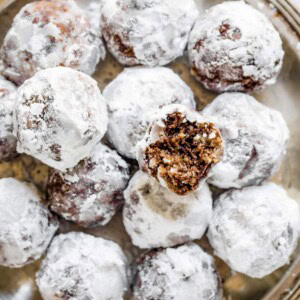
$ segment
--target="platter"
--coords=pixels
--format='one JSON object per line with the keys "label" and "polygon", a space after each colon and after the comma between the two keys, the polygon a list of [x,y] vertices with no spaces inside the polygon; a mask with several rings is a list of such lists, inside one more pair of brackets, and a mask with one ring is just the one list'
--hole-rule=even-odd
{"label": "platter", "polygon": [[[282,185],[288,191],[289,195],[300,203],[300,98],[299,94],[300,66],[300,15],[297,4],[293,1],[273,0],[268,1],[258,0],[249,0],[248,2],[266,14],[272,21],[280,33],[284,44],[285,55],[283,68],[278,79],[277,84],[262,91],[253,94],[259,101],[282,112],[288,124],[291,136],[287,155],[279,172],[274,176],[273,181]],[[222,279],[224,291],[224,299],[233,300],[261,300],[275,300],[279,299],[292,300],[300,299],[300,250],[299,245],[290,263],[272,274],[262,279],[253,279],[237,273],[233,273],[222,261],[217,259],[217,267]],[[40,261],[20,269],[11,269],[0,267],[0,300],[41,300],[34,281],[34,274],[39,267]],[[33,182],[44,193],[49,168],[28,156],[22,156],[12,162],[0,164],[0,178],[9,177],[14,177],[18,179]],[[82,231],[116,241],[123,249],[131,262],[141,251],[133,246],[123,226],[121,214],[119,212],[107,226],[100,228],[86,229]],[[216,97],[215,93],[206,90],[191,76],[186,56],[168,65],[193,89],[197,103],[197,109],[201,110]],[[26,0],[13,1],[9,0],[0,1],[0,45],[11,24],[13,18],[22,6],[32,1]],[[106,60],[100,63],[93,78],[97,80],[101,90],[122,71],[123,67],[107,52]],[[82,229],[68,222],[61,220],[59,232],[78,231]],[[222,1],[214,0],[197,0],[199,9],[205,9]],[[201,241],[197,241],[206,251],[213,253],[207,241],[204,237]],[[93,0],[78,0],[83,7]],[[126,300],[131,299],[131,295],[127,294]]]}

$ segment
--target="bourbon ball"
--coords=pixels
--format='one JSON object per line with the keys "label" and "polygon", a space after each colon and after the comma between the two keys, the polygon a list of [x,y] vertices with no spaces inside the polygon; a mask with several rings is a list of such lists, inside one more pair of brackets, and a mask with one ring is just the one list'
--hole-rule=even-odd
{"label": "bourbon ball", "polygon": [[25,153],[34,157],[53,168],[63,171],[69,168],[76,166],[79,161],[89,156],[94,147],[101,139],[106,132],[108,120],[106,102],[99,89],[95,80],[83,73],[69,68],[61,67],[57,67],[40,71],[33,77],[25,82],[18,90],[16,109],[16,124],[15,128],[17,136],[17,151],[21,153]]}
{"label": "bourbon ball", "polygon": [[154,110],[159,109],[166,105],[173,104],[182,104],[192,109],[196,107],[193,94],[191,90],[180,77],[169,68],[161,67],[150,68],[144,67],[135,67],[126,69],[104,89],[103,94],[107,100],[109,116],[108,130],[107,134],[109,139],[119,153],[129,158],[136,159],[136,145],[144,136],[149,123],[149,118],[152,114]]}
{"label": "bourbon ball", "polygon": [[205,232],[212,217],[212,199],[210,191],[206,183],[198,190],[185,196],[179,196],[171,192],[142,172],[138,171],[131,180],[124,194],[125,198],[125,205],[123,211],[123,221],[127,232],[131,238],[134,245],[140,248],[147,248],[170,247],[201,238]]}
{"label": "bourbon ball", "polygon": [[194,0],[179,1],[159,0],[112,0],[104,2],[100,24],[103,35],[109,50],[120,63],[126,65],[136,65],[138,64],[150,66],[166,65],[177,58],[182,55],[186,47],[189,35],[192,27],[198,15],[198,12]]}
{"label": "bourbon ball", "polygon": [[222,259],[235,271],[243,273],[251,277],[261,278],[271,273],[288,262],[290,256],[296,247],[298,238],[300,220],[299,207],[297,203],[288,196],[284,189],[273,183],[266,183],[260,186],[247,187],[239,190],[230,190],[221,195],[215,204],[212,220],[210,224],[208,235],[209,240],[217,255]]}
{"label": "bourbon ball", "polygon": [[178,247],[155,250],[148,252],[138,259],[137,266],[137,270],[134,283],[133,282],[134,296],[134,300],[181,300],[185,299],[194,300],[222,300],[219,279],[213,258],[202,250],[199,246],[193,243],[189,243]]}
{"label": "bourbon ball", "polygon": [[240,188],[246,186],[256,185],[273,175],[277,171],[286,152],[289,131],[286,123],[281,114],[281,113],[258,102],[254,97],[241,93],[224,93],[218,97],[201,112],[208,117],[217,117],[217,125],[221,132],[224,143],[224,154],[221,160],[212,171],[212,176],[207,180],[212,184],[220,188]]}
{"label": "bourbon ball", "polygon": [[50,300],[54,299],[61,300],[69,299],[84,300],[102,300],[123,299],[123,293],[128,289],[130,272],[127,260],[121,249],[116,243],[97,237],[88,234],[77,232],[73,232],[65,234],[61,234],[55,237],[39,270],[36,275],[36,281],[41,294],[44,300]]}
{"label": "bourbon ball", "polygon": [[223,152],[223,144],[220,132],[211,118],[204,117],[199,113],[181,105],[169,105],[154,113],[146,134],[144,138],[138,145],[137,156],[141,170],[147,173],[162,185],[178,195],[186,195],[198,189],[201,183],[209,177],[212,167],[216,165],[221,159]]}
{"label": "bourbon ball", "polygon": [[260,12],[243,1],[227,1],[211,8],[197,20],[189,38],[188,49],[189,58],[193,74],[206,88],[217,92],[232,91],[250,92],[274,84],[281,69],[284,54],[280,37],[270,21]]}
{"label": "bourbon ball", "polygon": [[5,162],[11,160],[17,156],[16,145],[17,143],[16,138],[13,133],[13,115],[15,106],[16,94],[16,87],[10,82],[0,75],[0,162]]}
{"label": "bourbon ball", "polygon": [[87,227],[107,224],[124,203],[123,191],[126,187],[129,179],[129,166],[117,153],[100,142],[94,149],[90,156],[81,161],[77,166],[64,172],[62,172],[52,169],[48,182],[48,197],[50,204],[50,208],[65,219],[72,221],[83,227]]}
{"label": "bourbon ball", "polygon": [[7,267],[18,268],[30,263],[40,258],[46,250],[54,235],[58,227],[57,220],[51,215],[46,206],[42,203],[42,199],[36,189],[33,185],[24,183],[12,178],[0,179],[0,265]]}
{"label": "bourbon ball", "polygon": [[104,59],[105,55],[105,50],[101,39],[100,30],[96,30],[83,10],[81,10],[73,0],[58,0],[48,1],[44,0],[30,3],[24,6],[15,17],[11,28],[8,32],[4,40],[0,55],[4,63],[5,70],[4,74],[16,83],[21,84],[27,79],[33,76],[37,71],[58,66],[64,66],[73,68],[91,75],[95,70],[96,66],[100,59]]}

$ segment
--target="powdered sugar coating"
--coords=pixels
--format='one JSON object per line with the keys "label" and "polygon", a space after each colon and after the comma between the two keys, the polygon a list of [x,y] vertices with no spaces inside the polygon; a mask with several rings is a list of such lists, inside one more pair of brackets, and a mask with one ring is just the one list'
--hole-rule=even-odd
{"label": "powdered sugar coating", "polygon": [[0,265],[14,268],[21,267],[34,261],[40,258],[47,248],[58,227],[57,221],[50,213],[42,201],[37,191],[33,186],[16,180],[12,178],[0,179],[0,251]]}
{"label": "powdered sugar coating", "polygon": [[102,11],[102,7],[105,0],[75,0],[79,7],[83,9],[87,15],[91,24],[94,28],[95,31],[99,34],[99,32],[102,36],[102,33],[100,31],[100,22]]}
{"label": "powdered sugar coating", "polygon": [[76,166],[78,162],[84,158],[89,156],[93,148],[101,139],[106,132],[107,124],[107,112],[106,101],[102,95],[97,85],[97,82],[87,75],[72,69],[63,67],[57,67],[40,71],[32,78],[26,81],[18,90],[18,95],[16,111],[17,150],[21,153],[26,153],[40,160],[46,164],[61,171]]}
{"label": "powdered sugar coating", "polygon": [[188,48],[190,62],[193,68],[192,73],[206,88],[219,92],[224,91],[250,91],[263,88],[276,82],[276,78],[281,68],[284,53],[282,49],[282,43],[279,35],[269,20],[260,12],[243,1],[229,1],[215,6],[199,17],[192,31],[189,39]]}
{"label": "powdered sugar coating", "polygon": [[179,76],[170,69],[162,67],[151,68],[143,67],[135,67],[126,69],[104,89],[103,94],[108,102],[109,118],[108,131],[107,133],[110,140],[119,153],[130,158],[136,159],[136,145],[144,136],[149,123],[149,119],[155,109],[159,109],[164,106],[175,103],[182,104],[192,109],[196,107],[193,94],[191,90]]}
{"label": "powdered sugar coating", "polygon": [[13,114],[15,105],[16,91],[16,87],[10,82],[0,75],[0,162],[7,161],[11,160],[17,156],[16,147],[16,138],[13,134]]}
{"label": "powdered sugar coating", "polygon": [[89,19],[73,0],[55,0],[53,1],[39,1],[30,3],[23,7],[14,19],[13,25],[6,36],[1,50],[0,55],[4,63],[5,69],[4,74],[18,84],[21,84],[27,79],[31,77],[39,70],[59,66],[71,67],[91,75],[95,70],[96,66],[100,59],[104,59],[105,55],[105,51],[99,31],[94,28]]}
{"label": "powdered sugar coating", "polygon": [[91,226],[104,225],[108,223],[117,211],[124,203],[123,191],[126,187],[129,179],[129,167],[125,161],[114,151],[100,142],[94,149],[90,156],[81,161],[76,167],[69,169],[65,172],[61,172],[53,170],[48,181],[48,195],[51,209],[66,219],[85,227]]}
{"label": "powdered sugar coating", "polygon": [[123,293],[128,289],[130,273],[127,260],[120,247],[114,242],[83,233],[75,232],[65,234],[61,234],[55,237],[39,270],[36,275],[36,281],[42,296],[44,300],[60,299],[81,300],[116,300],[123,299]]}
{"label": "powdered sugar coating", "polygon": [[207,184],[204,183],[202,187],[197,191],[186,196],[179,196],[162,187],[159,183],[153,180],[143,172],[138,171],[131,180],[128,187],[124,193],[125,199],[125,206],[123,210],[123,221],[126,229],[132,240],[133,244],[141,248],[147,248],[170,247],[189,241],[201,238],[206,230],[210,221],[212,214],[212,198]]}
{"label": "powdered sugar coating", "polygon": [[190,31],[198,15],[198,11],[196,6],[194,0],[185,0],[187,1],[175,0],[171,1],[167,0],[111,0],[104,2],[101,21],[101,29],[110,51],[121,64],[130,65],[140,64],[150,66],[165,65],[182,55],[187,43]]}
{"label": "powdered sugar coating", "polygon": [[277,171],[286,152],[287,143],[289,136],[289,131],[287,125],[280,112],[265,106],[257,101],[254,97],[241,93],[224,93],[216,98],[213,102],[206,107],[202,112],[205,116],[217,118],[216,124],[220,130],[225,144],[223,157],[220,163],[218,163],[212,171],[212,176],[208,182],[220,188],[229,188],[233,187],[238,188],[251,185],[256,185],[273,175]]}
{"label": "powdered sugar coating", "polygon": [[288,197],[287,193],[280,187],[272,183],[266,183],[261,186],[249,187],[239,190],[233,190],[226,192],[220,196],[215,205],[214,209],[213,218],[209,228],[208,238],[215,251],[216,255],[223,259],[234,270],[245,274],[252,277],[261,278],[271,273],[288,262],[289,257],[297,245],[300,221],[299,206],[295,201]]}
{"label": "powdered sugar coating", "polygon": [[[211,175],[211,171],[220,160],[223,154],[223,145],[219,130],[214,125],[215,119],[211,117],[207,117],[182,105],[177,104],[173,104],[164,107],[160,110],[154,111],[150,119],[150,124],[144,137],[137,145],[137,159],[141,170],[147,173],[160,183],[164,187],[168,189],[172,192],[178,193],[170,187],[170,183],[164,177],[164,170],[159,162],[157,162],[155,157],[149,161],[146,155],[149,147],[157,142],[166,135],[165,130],[167,126],[165,122],[168,121],[170,114],[179,113],[183,115],[184,119],[183,124],[190,122],[190,123],[203,124],[203,127],[208,127],[204,124],[211,124],[211,131],[208,136],[204,131],[204,130],[190,141],[189,144],[194,144],[194,140],[200,141],[203,140],[207,145],[202,148],[211,148],[210,157],[205,157],[201,166],[204,170],[200,177],[193,178],[194,174],[193,167],[187,169],[183,172],[180,163],[175,161],[172,168],[172,169],[167,172],[175,174],[177,173],[186,174],[186,179],[187,183],[192,179],[196,179],[196,184],[193,185],[193,191],[201,187],[202,183],[206,181]],[[202,160],[201,155],[205,156],[205,149],[202,149],[200,157],[192,155],[188,152],[185,158],[181,157],[180,159],[182,162],[188,155],[190,160],[194,162],[195,168],[197,162]],[[179,156],[187,151],[193,152],[181,145],[177,145],[176,151]],[[152,168],[153,165],[158,165],[157,173],[153,175]],[[170,161],[169,160],[173,159],[174,153],[167,158],[162,159]],[[169,144],[173,138],[169,136]]]}
{"label": "powdered sugar coating", "polygon": [[151,251],[139,260],[141,261],[137,268],[136,281],[134,284],[134,299],[139,300],[181,300],[185,299],[194,300],[221,300],[221,293],[219,289],[218,275],[217,275],[213,258],[204,252],[200,247],[193,243],[189,243],[178,247]]}

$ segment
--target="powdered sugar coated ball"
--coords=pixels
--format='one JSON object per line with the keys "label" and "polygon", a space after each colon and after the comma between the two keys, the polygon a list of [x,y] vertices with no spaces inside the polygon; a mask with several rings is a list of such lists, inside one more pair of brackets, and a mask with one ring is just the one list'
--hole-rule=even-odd
{"label": "powdered sugar coated ball", "polygon": [[85,74],[69,68],[59,67],[39,71],[33,78],[26,81],[18,90],[18,96],[16,108],[16,112],[17,150],[21,153],[26,153],[40,160],[46,164],[61,171],[76,166],[78,162],[84,158],[89,156],[93,148],[101,139],[106,132],[107,124],[107,112],[106,101],[101,94],[96,82],[92,78]]}
{"label": "powdered sugar coated ball", "polygon": [[147,248],[170,247],[189,241],[201,238],[206,230],[210,221],[212,214],[212,196],[206,183],[197,191],[186,196],[179,196],[162,187],[159,183],[153,180],[143,172],[138,171],[131,180],[124,194],[125,198],[125,206],[123,210],[123,221],[126,229],[132,240],[133,244],[141,248]]}
{"label": "powdered sugar coated ball", "polygon": [[108,223],[117,211],[124,203],[123,191],[126,187],[129,179],[129,168],[127,164],[117,153],[100,142],[94,149],[90,156],[81,161],[77,166],[64,172],[53,170],[48,181],[48,196],[50,203],[51,209],[66,219],[85,227],[90,226],[104,225]]}
{"label": "powdered sugar coated ball", "polygon": [[0,75],[0,162],[7,161],[11,160],[17,156],[16,147],[16,138],[13,133],[13,114],[15,106],[16,92],[16,87]]}
{"label": "powdered sugar coated ball", "polygon": [[31,77],[39,70],[58,66],[64,66],[73,68],[89,74],[93,73],[100,58],[104,59],[105,55],[105,50],[100,35],[99,30],[94,29],[89,19],[73,0],[55,0],[53,1],[38,1],[30,3],[23,7],[14,19],[13,25],[5,37],[1,52],[1,57],[4,63],[5,69],[4,74],[18,84],[21,84],[27,79]]}
{"label": "powdered sugar coated ball", "polygon": [[203,116],[199,113],[179,104],[172,104],[164,107],[153,114],[150,124],[144,137],[137,145],[137,157],[141,170],[147,173],[164,187],[179,195],[186,195],[200,188],[202,183],[210,176],[211,169],[220,161],[223,154],[223,143],[219,129],[215,126],[213,118],[208,118]]}
{"label": "powdered sugar coated ball", "polygon": [[269,20],[260,12],[243,1],[230,1],[214,6],[197,20],[189,39],[188,49],[190,62],[192,66],[192,74],[207,88],[218,92],[225,91],[250,91],[263,88],[276,82],[276,78],[281,68],[284,53],[282,49],[282,43],[279,35]]}
{"label": "powdered sugar coated ball", "polygon": [[33,186],[16,180],[12,178],[0,179],[0,251],[0,265],[8,267],[21,267],[40,258],[47,248],[58,227],[57,219],[53,218],[47,208],[43,204],[41,199],[37,191]]}
{"label": "powdered sugar coated ball", "polygon": [[184,299],[195,300],[221,300],[221,293],[219,287],[219,280],[216,271],[214,261],[212,257],[204,252],[200,247],[193,243],[189,243],[178,247],[151,251],[147,254],[141,257],[137,269],[136,280],[134,284],[134,299],[139,300],[180,300]]}
{"label": "powdered sugar coated ball", "polygon": [[44,300],[60,299],[93,300],[100,300],[123,299],[123,293],[128,289],[130,273],[127,260],[121,249],[116,243],[89,235],[84,233],[74,232],[65,234],[61,234],[55,237],[39,270],[36,277],[37,284]]}
{"label": "powdered sugar coated ball", "polygon": [[265,106],[257,101],[254,97],[241,93],[224,93],[216,98],[213,102],[206,107],[202,112],[205,116],[217,118],[216,124],[221,131],[222,137],[225,145],[223,159],[212,169],[212,177],[208,179],[210,183],[221,188],[229,188],[231,187],[240,188],[244,186],[256,185],[273,175],[277,171],[286,152],[287,143],[289,136],[289,132],[287,125],[280,112]]}
{"label": "powdered sugar coated ball", "polygon": [[196,108],[193,94],[191,90],[179,76],[170,69],[162,67],[151,68],[143,67],[135,67],[126,69],[104,89],[103,94],[108,102],[109,117],[108,132],[108,137],[118,152],[130,158],[136,159],[136,145],[144,136],[149,123],[149,119],[155,109],[159,109],[166,105],[177,103],[182,104],[192,109]]}
{"label": "powdered sugar coated ball", "polygon": [[165,65],[182,55],[187,43],[190,31],[198,15],[197,8],[193,0],[188,0],[184,1],[178,0],[173,1],[165,0],[111,0],[104,2],[101,21],[101,29],[110,51],[120,63],[127,65],[134,65],[139,64],[151,66]]}
{"label": "powdered sugar coated ball", "polygon": [[209,240],[215,251],[216,255],[223,259],[234,270],[245,274],[252,277],[261,278],[271,273],[288,262],[289,256],[291,255],[297,244],[300,221],[299,207],[297,203],[289,197],[283,189],[273,183],[266,183],[261,186],[249,187],[239,190],[233,190],[226,192],[220,196],[215,205],[212,221],[210,225],[208,234]]}

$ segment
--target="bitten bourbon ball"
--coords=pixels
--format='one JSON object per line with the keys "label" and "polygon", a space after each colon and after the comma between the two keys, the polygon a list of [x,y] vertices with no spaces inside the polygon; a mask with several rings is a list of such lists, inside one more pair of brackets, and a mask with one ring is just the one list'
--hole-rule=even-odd
{"label": "bitten bourbon ball", "polygon": [[179,195],[185,195],[196,190],[203,181],[207,178],[212,167],[221,160],[223,152],[223,143],[219,129],[207,118],[203,117],[200,113],[191,110],[181,105],[169,105],[154,114],[147,133],[144,138],[138,145],[138,159],[141,170],[148,173],[152,177],[156,179],[160,184]]}
{"label": "bitten bourbon ball", "polygon": [[207,180],[212,184],[220,188],[240,188],[245,186],[256,185],[273,175],[277,171],[286,152],[289,131],[287,125],[280,112],[265,106],[257,101],[254,97],[241,93],[224,93],[218,97],[202,111],[203,115],[217,118],[217,125],[221,132],[224,143],[224,154],[221,160],[212,171],[212,176]]}
{"label": "bitten bourbon ball", "polygon": [[215,6],[199,17],[190,35],[188,47],[188,52],[193,74],[206,88],[219,92],[226,91],[237,91],[248,92],[259,89],[272,84],[276,83],[276,78],[281,68],[284,53],[282,49],[282,43],[279,35],[271,23],[262,13],[241,1],[229,1]]}
{"label": "bitten bourbon ball", "polygon": [[214,209],[213,218],[210,224],[208,236],[209,240],[215,251],[216,255],[223,259],[233,270],[243,273],[251,277],[261,278],[271,273],[288,262],[290,256],[294,250],[297,244],[300,221],[299,206],[295,201],[288,197],[287,193],[280,187],[272,183],[266,183],[260,186],[249,187],[239,190],[231,190],[222,194],[216,202]]}
{"label": "bitten bourbon ball", "polygon": [[55,237],[39,270],[36,275],[36,281],[42,296],[44,300],[51,300],[55,299],[62,300],[70,299],[83,300],[116,300],[123,299],[123,295],[129,286],[130,271],[127,260],[121,249],[116,243],[84,233],[74,232],[65,234],[61,234]]}
{"label": "bitten bourbon ball", "polygon": [[193,0],[188,0],[184,1],[178,0],[174,1],[164,0],[110,0],[104,2],[101,21],[101,29],[110,51],[121,64],[128,65],[135,65],[140,64],[150,66],[165,65],[182,55],[186,47],[190,31],[198,15],[197,8]]}
{"label": "bitten bourbon ball", "polygon": [[15,137],[13,133],[13,114],[15,106],[16,94],[16,87],[0,75],[0,162],[9,161],[17,156],[16,147],[17,142]]}
{"label": "bitten bourbon ball", "polygon": [[96,81],[87,75],[70,68],[59,67],[39,71],[35,76],[28,80],[18,89],[18,93],[16,107],[16,124],[15,128],[17,135],[17,148],[18,152],[30,155],[40,160],[51,167],[63,171],[69,168],[76,166],[79,161],[89,156],[94,147],[101,139],[105,133],[107,128],[107,112],[106,101],[101,94]]}
{"label": "bitten bourbon ball", "polygon": [[212,213],[212,199],[210,191],[206,183],[198,190],[185,196],[179,196],[163,187],[156,181],[152,179],[145,173],[138,171],[131,180],[124,194],[125,198],[125,205],[123,211],[123,221],[126,229],[132,240],[133,244],[141,248],[148,248],[169,247],[184,243],[193,240],[201,238],[205,232],[211,219]]}
{"label": "bitten bourbon ball", "polygon": [[204,252],[200,247],[193,243],[189,243],[178,247],[151,251],[139,258],[137,264],[137,271],[133,285],[135,300],[181,300],[185,299],[194,300],[221,300],[221,294],[219,280],[215,267],[214,261],[212,257]]}
{"label": "bitten bourbon ball", "polygon": [[95,30],[84,12],[76,4],[73,0],[55,0],[51,1],[38,1],[30,3],[23,7],[14,19],[13,25],[5,37],[1,51],[0,56],[4,63],[4,75],[8,77],[17,84],[21,84],[27,79],[31,77],[39,70],[58,66],[64,66],[73,68],[89,74],[93,73],[100,58],[104,59],[105,54],[105,50],[100,36],[100,32]]}
{"label": "bitten bourbon ball", "polygon": [[57,220],[51,215],[46,206],[44,206],[40,197],[34,186],[18,181],[12,178],[0,179],[0,265],[14,268],[21,267],[38,259],[42,256],[52,239],[58,227]]}
{"label": "bitten bourbon ball", "polygon": [[52,170],[48,183],[48,196],[51,209],[66,219],[74,222],[84,227],[102,225],[107,224],[116,212],[124,203],[123,192],[127,185],[129,178],[129,169],[127,164],[117,153],[100,142],[94,149],[90,156],[81,161],[77,166],[64,172]]}
{"label": "bitten bourbon ball", "polygon": [[169,68],[161,67],[150,68],[146,67],[135,67],[126,69],[104,89],[103,94],[107,100],[109,116],[108,130],[107,134],[109,139],[119,153],[132,159],[136,159],[136,145],[144,136],[149,123],[149,119],[153,113],[154,110],[159,109],[166,105],[173,104],[181,104],[193,109],[196,107],[193,94],[191,90],[180,77]]}

